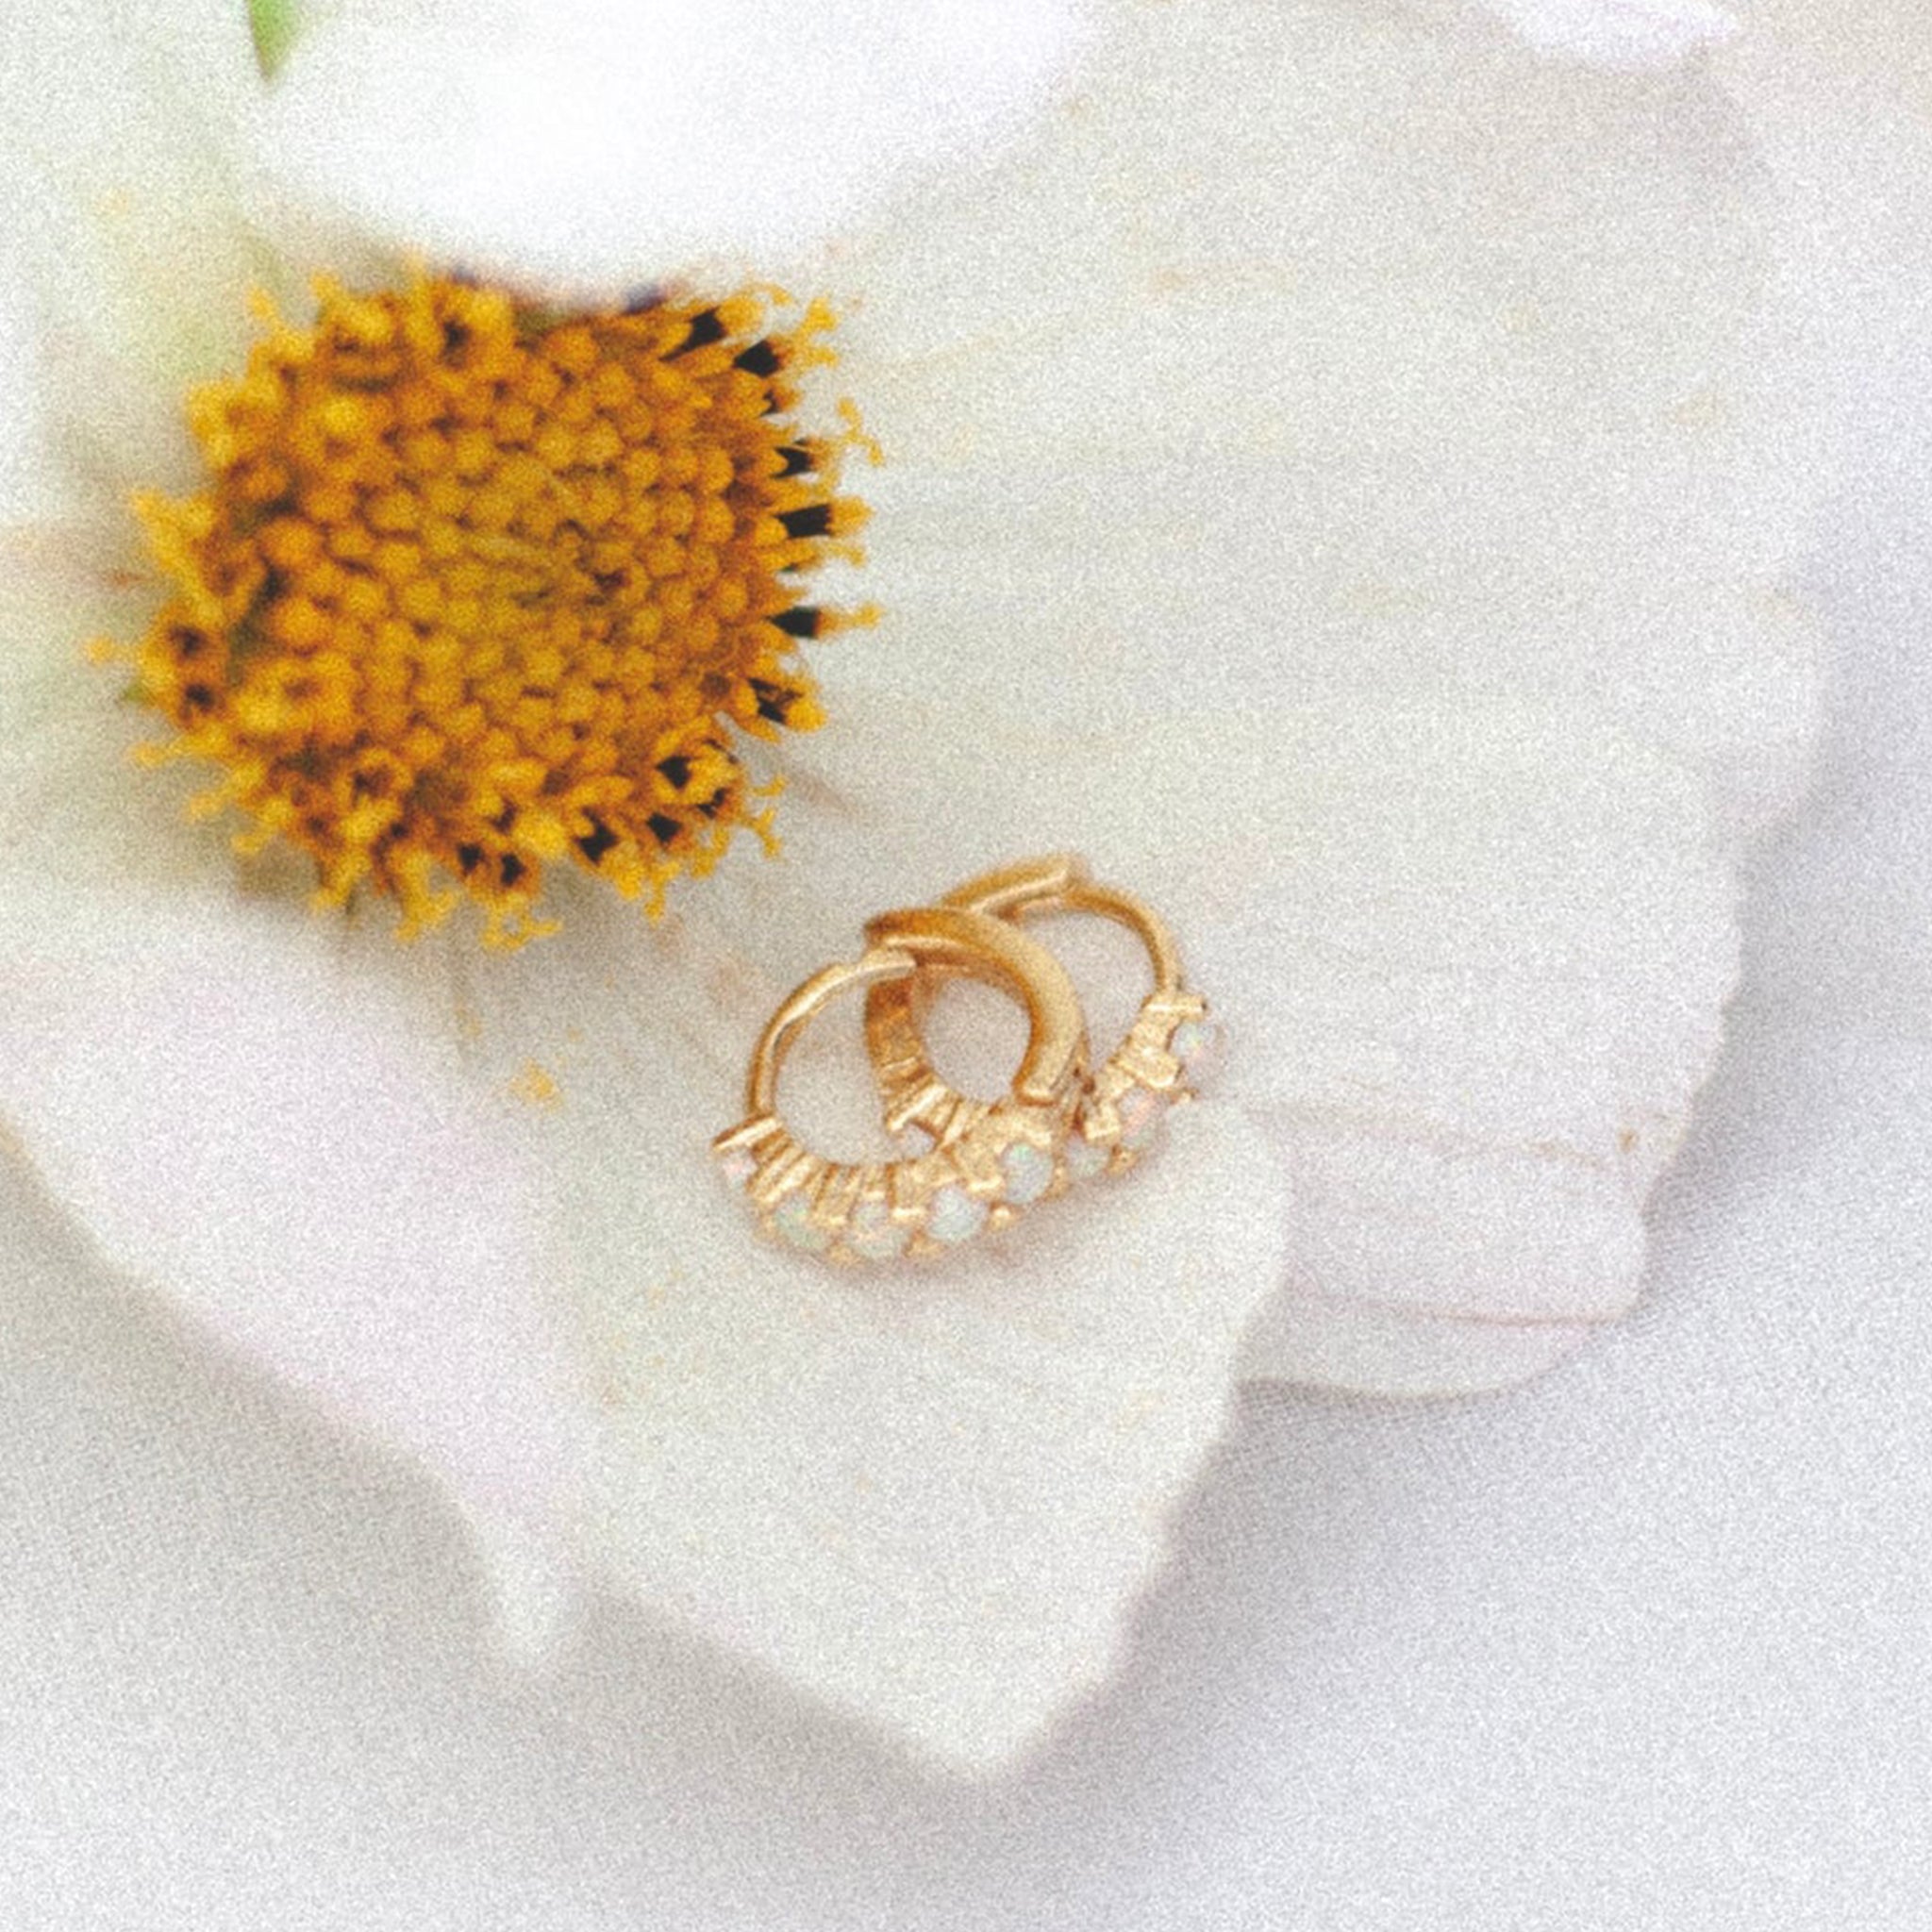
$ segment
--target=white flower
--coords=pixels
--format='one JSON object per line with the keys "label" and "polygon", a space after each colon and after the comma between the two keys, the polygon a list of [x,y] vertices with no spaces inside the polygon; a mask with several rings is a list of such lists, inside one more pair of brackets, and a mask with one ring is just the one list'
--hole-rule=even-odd
{"label": "white flower", "polygon": [[[1813,487],[1783,462],[1774,218],[1707,98],[1635,92],[1435,35],[1364,28],[1344,8],[1220,3],[1108,10],[1065,102],[1020,128],[1065,39],[1029,34],[983,92],[861,114],[809,99],[798,227],[779,235],[768,125],[741,136],[714,92],[735,74],[765,104],[767,54],[833,92],[860,85],[841,23],[807,36],[778,9],[741,8],[764,38],[660,97],[718,139],[631,256],[590,209],[652,210],[635,175],[657,149],[593,91],[559,131],[547,87],[503,128],[502,41],[525,15],[321,16],[264,105],[236,20],[149,7],[31,26],[8,183],[32,268],[62,486],[12,553],[0,717],[0,1113],[103,1252],[242,1352],[441,1474],[496,1556],[512,1612],[541,1626],[560,1576],[595,1574],[952,1762],[996,1762],[1104,1672],[1172,1510],[1217,1435],[1238,1368],[1387,1390],[1483,1387],[1533,1372],[1629,1304],[1641,1263],[1640,1207],[1709,1063],[1733,968],[1731,855],[1794,790],[1807,723],[1809,647],[1769,594]],[[520,281],[648,287],[768,245],[841,310],[841,387],[885,446],[861,588],[889,616],[812,654],[830,723],[783,750],[782,860],[738,849],[655,925],[591,882],[558,887],[562,933],[508,956],[480,952],[462,919],[405,948],[383,914],[323,918],[242,882],[221,833],[183,819],[178,787],[124,756],[150,728],[79,656],[90,635],[138,637],[154,611],[125,506],[137,486],[193,487],[176,411],[186,383],[242,363],[248,282],[292,291],[318,256],[364,275],[406,244],[472,250]],[[1074,848],[1162,909],[1234,1040],[1220,1090],[1132,1181],[1058,1202],[953,1267],[871,1283],[758,1245],[706,1164],[764,1014],[805,972],[853,952],[862,918],[1024,853]],[[1010,159],[938,181],[906,143],[948,126],[959,142],[1015,133]],[[874,222],[852,224],[873,139],[907,162]],[[607,16],[585,5],[545,57],[566,64]],[[372,170],[424,101],[414,168]],[[1094,1023],[1132,998],[1099,961]]]}

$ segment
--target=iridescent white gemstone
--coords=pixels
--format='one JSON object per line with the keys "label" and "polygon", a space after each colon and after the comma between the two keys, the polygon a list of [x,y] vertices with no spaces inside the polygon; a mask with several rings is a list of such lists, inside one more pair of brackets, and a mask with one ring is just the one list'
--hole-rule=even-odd
{"label": "iridescent white gemstone", "polygon": [[1218,1062],[1224,1041],[1223,1027],[1211,1019],[1203,1017],[1185,1020],[1176,1028],[1170,1042],[1170,1049],[1174,1056],[1192,1076],[1197,1077],[1208,1071]]}
{"label": "iridescent white gemstone", "polygon": [[970,1194],[963,1186],[953,1184],[941,1189],[933,1197],[926,1209],[926,1231],[936,1241],[947,1245],[958,1244],[976,1235],[985,1224],[989,1210],[987,1203]]}
{"label": "iridescent white gemstone", "polygon": [[1145,1145],[1154,1136],[1160,1125],[1166,1110],[1166,1099],[1160,1094],[1144,1085],[1135,1084],[1116,1103],[1121,1124],[1120,1142],[1127,1148],[1138,1149]]}
{"label": "iridescent white gemstone", "polygon": [[757,1160],[749,1149],[741,1145],[723,1152],[716,1158],[719,1170],[728,1183],[741,1188],[748,1186],[758,1172]]}
{"label": "iridescent white gemstone", "polygon": [[904,1253],[908,1240],[908,1230],[892,1221],[889,1205],[882,1200],[869,1198],[858,1201],[850,1215],[845,1234],[846,1242],[860,1258],[870,1261],[889,1261]]}
{"label": "iridescent white gemstone", "polygon": [[773,1212],[772,1221],[774,1230],[786,1243],[803,1252],[822,1254],[830,1246],[831,1232],[810,1220],[810,1202],[803,1192],[795,1192],[785,1197]]}
{"label": "iridescent white gemstone", "polygon": [[1076,1131],[1067,1141],[1063,1157],[1070,1180],[1077,1182],[1093,1178],[1106,1170],[1111,1153],[1108,1146],[1096,1143]]}
{"label": "iridescent white gemstone", "polygon": [[1054,1174],[1054,1162],[1050,1154],[1029,1142],[1016,1141],[1008,1146],[1001,1155],[999,1163],[1005,1181],[1005,1199],[1013,1206],[1024,1207],[1038,1201],[1051,1185]]}

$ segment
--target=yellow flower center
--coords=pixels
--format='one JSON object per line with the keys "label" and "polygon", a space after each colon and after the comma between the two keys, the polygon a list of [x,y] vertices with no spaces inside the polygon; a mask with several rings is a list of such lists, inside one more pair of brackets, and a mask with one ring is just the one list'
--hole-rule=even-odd
{"label": "yellow flower center", "polygon": [[327,907],[365,889],[398,900],[407,935],[442,917],[465,890],[487,908],[486,940],[512,944],[553,927],[533,913],[547,864],[567,859],[657,907],[672,876],[708,871],[741,824],[771,842],[771,792],[744,766],[745,741],[821,722],[799,643],[874,614],[830,611],[805,600],[802,578],[831,555],[850,558],[863,506],[836,492],[841,455],[865,442],[849,409],[840,434],[803,436],[792,422],[800,369],[827,360],[828,312],[814,305],[784,333],[768,325],[785,298],[757,293],[559,319],[453,279],[421,279],[405,291],[357,295],[324,281],[312,326],[269,322],[242,375],[196,393],[189,416],[211,479],[187,499],[141,498],[136,505],[173,594],[132,654],[139,693],[176,732],[149,757],[212,759],[226,774],[196,809],[238,808],[255,822],[235,841],[247,852],[285,840],[312,856]]}

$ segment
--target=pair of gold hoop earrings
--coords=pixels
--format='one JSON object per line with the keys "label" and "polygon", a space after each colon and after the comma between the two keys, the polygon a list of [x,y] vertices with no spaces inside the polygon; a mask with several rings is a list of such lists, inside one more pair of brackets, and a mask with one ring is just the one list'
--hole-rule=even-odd
{"label": "pair of gold hoop earrings", "polygon": [[[1174,941],[1153,912],[1127,893],[1094,883],[1078,858],[1056,856],[1004,868],[958,887],[929,907],[883,913],[866,924],[867,950],[858,959],[826,967],[801,984],[774,1011],[750,1059],[744,1121],[715,1138],[712,1152],[728,1182],[742,1191],[763,1231],[792,1247],[837,1261],[883,1262],[946,1252],[1087,1178],[1133,1166],[1172,1105],[1193,1096],[1192,1079],[1219,1041],[1204,1000],[1184,988]],[[775,1093],[782,1062],[803,1029],[838,993],[865,989],[865,1036],[889,1131],[916,1130],[929,1144],[905,1158],[866,1162],[833,1161],[804,1147],[778,1115]],[[1098,1071],[1090,1074],[1085,1018],[1065,967],[1020,927],[1026,916],[1052,912],[1086,912],[1124,924],[1145,947],[1156,981],[1121,1044]],[[1028,1016],[1028,1041],[1007,1094],[991,1102],[958,1093],[935,1071],[920,1027],[931,985],[952,974],[974,977],[1016,998]]]}

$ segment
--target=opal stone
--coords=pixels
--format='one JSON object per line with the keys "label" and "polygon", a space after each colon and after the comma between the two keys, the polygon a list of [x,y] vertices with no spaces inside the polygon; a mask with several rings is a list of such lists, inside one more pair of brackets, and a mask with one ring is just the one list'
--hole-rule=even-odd
{"label": "opal stone", "polygon": [[934,1240],[947,1245],[957,1244],[972,1238],[984,1226],[989,1211],[987,1204],[969,1193],[963,1186],[953,1184],[941,1189],[932,1198],[926,1208],[926,1230]]}
{"label": "opal stone", "polygon": [[1004,1149],[999,1161],[1005,1182],[1005,1199],[1013,1206],[1024,1207],[1038,1201],[1051,1185],[1054,1174],[1054,1160],[1048,1153],[1029,1142],[1016,1141]]}
{"label": "opal stone", "polygon": [[845,1233],[846,1243],[858,1257],[868,1261],[889,1261],[902,1255],[909,1239],[908,1229],[893,1222],[887,1203],[877,1199],[863,1199],[852,1210]]}
{"label": "opal stone", "polygon": [[1063,1158],[1070,1179],[1077,1182],[1093,1178],[1106,1170],[1111,1153],[1108,1146],[1096,1144],[1076,1131],[1067,1141]]}
{"label": "opal stone", "polygon": [[742,1188],[749,1185],[758,1172],[758,1164],[750,1150],[739,1145],[717,1156],[718,1169],[730,1185]]}
{"label": "opal stone", "polygon": [[786,1197],[774,1211],[772,1218],[774,1228],[784,1241],[802,1252],[822,1254],[829,1247],[831,1240],[829,1231],[810,1221],[810,1203],[804,1193],[793,1193]]}
{"label": "opal stone", "polygon": [[1219,1062],[1224,1042],[1224,1031],[1218,1023],[1204,1017],[1185,1020],[1175,1029],[1170,1043],[1170,1050],[1191,1075],[1196,1077],[1209,1071]]}

